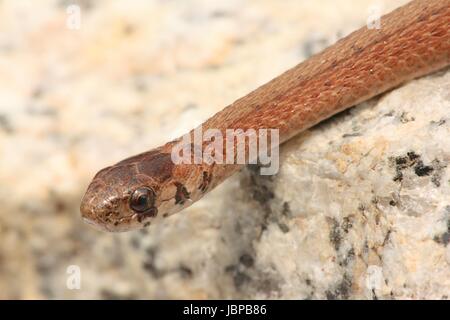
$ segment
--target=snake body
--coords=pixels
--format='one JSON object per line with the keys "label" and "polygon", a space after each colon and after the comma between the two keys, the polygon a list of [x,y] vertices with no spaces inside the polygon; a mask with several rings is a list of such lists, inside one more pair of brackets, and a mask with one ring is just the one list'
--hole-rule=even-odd
{"label": "snake body", "polygon": [[[323,51],[291,69],[220,111],[201,125],[203,130],[216,129],[223,133],[227,129],[251,129],[274,128],[279,129],[279,142],[282,143],[290,138],[341,111],[412,79],[433,72],[450,64],[450,0],[415,0],[382,17],[380,29],[361,28]],[[108,231],[124,231],[139,228],[184,209],[233,174],[242,168],[243,164],[220,164],[214,163],[176,164],[172,161],[171,152],[175,145],[180,144],[180,138],[152,150],[126,159],[97,173],[88,188],[81,204],[81,210],[84,220],[100,229]],[[191,144],[192,150],[204,146]]]}

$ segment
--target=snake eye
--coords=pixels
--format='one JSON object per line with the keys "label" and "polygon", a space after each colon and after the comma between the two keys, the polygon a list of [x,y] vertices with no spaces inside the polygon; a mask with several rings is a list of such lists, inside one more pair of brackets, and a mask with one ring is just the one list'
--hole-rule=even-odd
{"label": "snake eye", "polygon": [[149,188],[145,187],[141,187],[141,188],[136,189],[133,193],[130,199],[130,206],[132,210],[138,213],[143,213],[150,209],[154,206],[155,198],[155,194],[153,190]]}

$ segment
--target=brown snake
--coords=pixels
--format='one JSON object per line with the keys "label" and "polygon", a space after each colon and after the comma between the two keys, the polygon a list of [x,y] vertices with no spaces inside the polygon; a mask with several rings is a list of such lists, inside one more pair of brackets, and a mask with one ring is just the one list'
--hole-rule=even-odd
{"label": "brown snake", "polygon": [[[341,111],[412,79],[433,72],[450,64],[450,0],[415,0],[381,18],[381,29],[361,28],[322,52],[291,69],[220,111],[202,124],[202,129],[219,129],[222,133],[227,129],[251,129],[274,128],[279,130],[280,143]],[[97,173],[84,195],[81,205],[82,216],[89,223],[103,230],[112,231],[124,231],[148,225],[151,221],[166,217],[185,208],[233,174],[242,168],[243,164],[175,164],[170,157],[172,149],[181,138],[152,150],[124,160]],[[192,144],[192,149],[205,147]]]}

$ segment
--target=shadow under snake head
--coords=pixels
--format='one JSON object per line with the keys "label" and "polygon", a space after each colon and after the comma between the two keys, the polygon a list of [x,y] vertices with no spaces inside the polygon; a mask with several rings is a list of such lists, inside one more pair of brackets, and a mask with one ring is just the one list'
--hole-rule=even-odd
{"label": "shadow under snake head", "polygon": [[159,148],[124,160],[97,173],[87,190],[82,200],[80,209],[84,220],[98,229],[105,231],[118,232],[141,228],[150,224],[152,220],[167,216],[177,212],[190,205],[193,197],[197,198],[203,196],[198,187],[199,182],[195,177],[199,177],[198,170],[202,170],[200,166],[192,165],[175,165],[171,159],[170,153],[164,152]]}

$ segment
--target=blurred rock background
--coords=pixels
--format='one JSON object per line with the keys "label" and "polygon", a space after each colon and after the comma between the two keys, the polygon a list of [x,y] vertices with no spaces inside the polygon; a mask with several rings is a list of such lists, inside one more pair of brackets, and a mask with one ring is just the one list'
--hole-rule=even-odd
{"label": "blurred rock background", "polygon": [[[280,175],[266,181],[247,168],[186,211],[145,230],[121,234],[103,234],[82,223],[78,208],[83,192],[96,171],[133,154],[155,147],[188,131],[231,102],[362,25],[375,10],[387,12],[408,1],[338,0],[299,1],[295,0],[159,1],[130,0],[88,1],[42,0],[0,1],[0,215],[0,299],[69,298],[145,298],[331,298],[448,298],[450,291],[449,212],[449,144],[449,74],[444,72],[412,83],[391,93],[374,108],[375,101],[339,116],[290,142],[283,150]],[[67,268],[73,264],[81,269],[81,289],[71,291],[67,286]],[[80,28],[75,24],[77,7],[81,14]],[[407,187],[393,180],[400,173]],[[392,133],[383,137],[386,128]]]}

